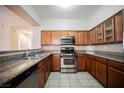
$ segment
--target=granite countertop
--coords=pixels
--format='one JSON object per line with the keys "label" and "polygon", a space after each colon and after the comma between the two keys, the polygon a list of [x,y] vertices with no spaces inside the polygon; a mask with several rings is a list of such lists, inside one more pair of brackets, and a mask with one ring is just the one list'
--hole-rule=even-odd
{"label": "granite countertop", "polygon": [[38,56],[38,58],[34,59],[28,59],[24,60],[26,59],[18,60],[14,60],[0,63],[0,86],[4,83],[5,83],[10,80],[22,73],[31,67],[38,63],[42,60],[52,54],[50,53],[52,52],[46,52],[48,53],[43,53]]}
{"label": "granite countertop", "polygon": [[124,54],[122,53],[115,53],[105,52],[101,51],[103,52],[99,52],[87,51],[89,52],[85,51],[76,51],[76,53],[81,54],[87,54],[95,56],[100,57],[111,60],[116,61],[123,63],[124,63]]}

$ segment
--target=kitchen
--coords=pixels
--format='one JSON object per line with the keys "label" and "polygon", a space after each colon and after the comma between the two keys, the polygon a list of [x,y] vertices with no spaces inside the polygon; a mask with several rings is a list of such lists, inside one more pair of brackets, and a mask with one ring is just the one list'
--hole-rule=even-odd
{"label": "kitchen", "polygon": [[0,25],[0,87],[3,88],[124,88],[124,41],[123,31],[124,25],[124,5],[108,5],[110,6],[102,5],[73,5],[69,6],[49,5],[0,5],[0,20],[1,20]]}

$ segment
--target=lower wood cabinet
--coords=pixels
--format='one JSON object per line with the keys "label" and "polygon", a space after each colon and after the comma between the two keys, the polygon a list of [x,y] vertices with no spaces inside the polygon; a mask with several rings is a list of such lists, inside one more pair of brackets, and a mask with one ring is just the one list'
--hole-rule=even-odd
{"label": "lower wood cabinet", "polygon": [[107,70],[106,59],[101,58],[97,57],[96,58],[96,76],[95,76],[97,80],[101,82],[106,88],[107,86]]}
{"label": "lower wood cabinet", "polygon": [[109,59],[108,64],[108,87],[117,88],[124,88],[124,63],[114,62],[116,61],[110,61]]}
{"label": "lower wood cabinet", "polygon": [[45,83],[45,67],[44,62],[40,62],[42,63],[39,63],[38,68],[38,88],[40,88],[44,87]]}
{"label": "lower wood cabinet", "polygon": [[90,57],[90,64],[89,65],[90,69],[89,69],[91,74],[94,76],[95,76],[96,72],[95,73],[96,67],[96,63],[94,59],[94,56],[90,56],[89,59]]}
{"label": "lower wood cabinet", "polygon": [[52,59],[53,63],[52,61],[52,71],[60,71],[60,67],[61,65],[60,60],[61,62],[60,58],[60,54],[53,54],[52,57],[53,61]]}
{"label": "lower wood cabinet", "polygon": [[[78,54],[77,61],[78,71],[82,71],[85,70],[87,71],[92,75],[103,85],[104,85],[104,87],[121,88],[121,87],[124,88],[124,63],[118,63],[120,62],[113,61],[99,57],[98,57],[91,55],[82,54]],[[41,61],[38,65],[38,85],[37,85],[39,88],[44,87],[45,84],[51,71],[60,71],[61,64],[60,55],[61,54],[53,54],[53,55],[48,57]]]}
{"label": "lower wood cabinet", "polygon": [[86,71],[90,72],[90,62],[89,55],[87,55],[87,61],[86,59],[85,67]]}
{"label": "lower wood cabinet", "polygon": [[51,57],[51,56],[50,56],[46,58],[38,64],[38,87],[40,88],[44,87],[45,84],[51,71],[50,68],[51,63],[50,65],[51,61],[50,63],[51,59],[50,61]]}
{"label": "lower wood cabinet", "polygon": [[95,67],[96,69],[95,64],[96,64],[94,58],[94,56],[88,55],[87,55],[86,68],[87,71],[94,76],[95,76]]}
{"label": "lower wood cabinet", "polygon": [[86,56],[85,54],[78,54],[77,59],[77,65],[78,71],[82,71],[86,69],[85,68]]}

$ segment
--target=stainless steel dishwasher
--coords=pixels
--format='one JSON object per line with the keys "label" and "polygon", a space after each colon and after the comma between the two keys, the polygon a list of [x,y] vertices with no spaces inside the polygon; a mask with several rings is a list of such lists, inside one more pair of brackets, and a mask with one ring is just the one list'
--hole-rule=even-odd
{"label": "stainless steel dishwasher", "polygon": [[37,88],[38,76],[38,70],[36,69],[30,74],[32,75],[30,75],[21,83],[16,87],[18,88]]}

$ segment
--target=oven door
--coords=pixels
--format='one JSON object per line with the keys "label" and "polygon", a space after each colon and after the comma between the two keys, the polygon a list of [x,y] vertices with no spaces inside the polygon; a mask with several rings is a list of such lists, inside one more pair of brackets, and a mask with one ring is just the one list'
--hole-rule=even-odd
{"label": "oven door", "polygon": [[62,58],[61,59],[61,68],[76,68],[77,67],[76,58],[70,57],[64,57]]}

